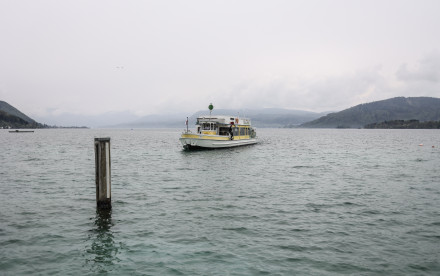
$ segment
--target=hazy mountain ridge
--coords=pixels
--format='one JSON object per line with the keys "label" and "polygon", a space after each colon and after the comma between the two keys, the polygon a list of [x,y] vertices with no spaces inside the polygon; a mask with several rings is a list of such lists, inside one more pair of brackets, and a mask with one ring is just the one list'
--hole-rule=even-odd
{"label": "hazy mountain ridge", "polygon": [[[103,114],[93,115],[70,114],[66,113],[46,116],[37,116],[37,119],[45,123],[44,125],[38,123],[14,107],[5,102],[1,102],[0,110],[5,112],[2,116],[3,123],[1,127],[22,128],[27,127],[31,128],[40,127],[49,127],[47,124],[59,126],[83,126],[107,128],[185,128],[185,122],[187,117],[189,117],[189,127],[194,127],[197,117],[205,115],[209,115],[209,110],[201,110],[191,114],[184,113],[162,114],[156,114],[139,117],[128,111],[122,112],[108,112]],[[292,125],[296,126],[300,124],[320,117],[324,113],[319,113],[307,111],[276,108],[267,108],[263,109],[214,109],[211,115],[229,115],[250,118],[254,127],[284,127],[287,125]]]}
{"label": "hazy mountain ridge", "polygon": [[422,122],[427,121],[436,121],[440,120],[440,99],[429,97],[398,97],[359,105],[338,112],[329,114],[318,119],[300,125],[300,127],[313,128],[361,128],[368,124],[396,120],[418,120]]}
{"label": "hazy mountain ridge", "polygon": [[107,128],[171,128],[184,127],[185,125],[186,118],[185,114],[155,114],[151,115],[144,116],[130,122],[126,122],[114,125],[104,126]]}
{"label": "hazy mountain ridge", "polygon": [[[287,125],[297,125],[318,118],[324,114],[307,111],[272,108],[268,108],[266,109],[214,109],[212,112],[212,116],[221,115],[226,115],[250,118],[252,121],[252,125],[256,127],[283,127]],[[113,127],[146,128],[160,128],[185,127],[186,116],[188,119],[190,128],[195,125],[197,117],[205,115],[209,115],[209,110],[200,110],[189,116],[183,113],[177,114],[149,115],[132,122],[111,126]]]}
{"label": "hazy mountain ridge", "polygon": [[[327,114],[307,111],[274,108],[258,109],[214,109],[211,116],[226,115],[250,118],[254,127],[294,127],[319,128],[361,128],[365,125],[387,121],[399,120],[440,121],[440,99],[429,97],[398,97],[385,100],[362,104],[337,112]],[[189,117],[189,128],[193,127],[198,116],[209,115],[209,110],[201,110],[189,116],[183,113],[147,115],[143,117],[139,117],[129,112],[108,112],[104,114],[88,116],[82,115],[62,114],[52,118],[54,120],[64,118],[63,122],[56,125],[84,125],[96,127],[119,128],[185,128],[185,123],[187,116]],[[23,128],[33,128],[50,127],[38,123],[14,107],[3,101],[0,101],[0,127]]]}
{"label": "hazy mountain ridge", "polygon": [[139,117],[127,111],[125,112],[108,112],[101,114],[93,115],[73,114],[69,113],[65,113],[53,115],[39,116],[34,116],[38,121],[43,122],[50,125],[63,126],[77,126],[98,127],[113,126],[136,120]]}

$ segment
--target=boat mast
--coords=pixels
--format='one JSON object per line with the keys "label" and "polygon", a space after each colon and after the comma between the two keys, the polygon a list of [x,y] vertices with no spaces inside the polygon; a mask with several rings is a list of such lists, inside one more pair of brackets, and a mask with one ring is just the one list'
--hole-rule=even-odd
{"label": "boat mast", "polygon": [[209,120],[211,120],[211,117],[212,111],[214,107],[211,102],[210,105],[208,107],[210,111],[210,116]]}

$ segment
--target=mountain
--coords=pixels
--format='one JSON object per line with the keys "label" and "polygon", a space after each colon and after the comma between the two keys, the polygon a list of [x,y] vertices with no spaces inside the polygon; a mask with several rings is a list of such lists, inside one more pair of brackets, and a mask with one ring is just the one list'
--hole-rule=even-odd
{"label": "mountain", "polygon": [[440,129],[440,121],[430,121],[420,122],[417,120],[395,120],[391,121],[386,121],[378,123],[368,124],[364,126],[364,128],[371,129]]}
{"label": "mountain", "polygon": [[2,101],[0,101],[0,111],[2,111],[10,115],[20,118],[26,122],[31,123],[36,123],[35,120],[32,119],[17,109],[6,102]]}
{"label": "mountain", "polygon": [[53,114],[41,116],[34,116],[39,122],[43,122],[46,124],[60,126],[77,126],[98,127],[102,127],[110,125],[113,126],[132,121],[136,120],[140,117],[128,111],[117,112],[116,110],[111,112],[107,112],[102,114],[92,115],[75,114],[69,113]]}
{"label": "mountain", "polygon": [[[242,110],[228,109],[221,109],[215,110],[214,108],[212,115],[237,115],[243,117],[250,118],[254,127],[275,127],[296,126],[309,121],[316,119],[325,114],[299,110],[294,110],[274,108],[266,108],[262,109],[246,109]],[[205,111],[198,111],[190,117],[189,124],[195,124],[196,118],[199,116],[209,114],[209,112]]]}
{"label": "mountain", "polygon": [[39,128],[43,126],[20,111],[6,102],[0,100],[0,128]]}
{"label": "mountain", "polygon": [[418,120],[422,122],[427,121],[436,121],[440,120],[440,98],[424,97],[397,97],[390,99],[362,104],[352,107],[336,113],[331,113],[318,119],[300,125],[300,127],[315,128],[361,128],[368,124],[396,120]]}
{"label": "mountain", "polygon": [[4,111],[0,110],[0,128],[25,128],[29,123],[21,118],[10,114]]}
{"label": "mountain", "polygon": [[[252,119],[252,125],[256,127],[283,127],[287,125],[294,125],[296,126],[308,121],[316,119],[325,114],[306,111],[270,108],[264,109],[214,109],[211,115],[227,115],[244,117]],[[177,114],[149,115],[128,123],[116,124],[108,127],[129,128],[170,128],[185,127],[186,117],[189,117],[189,127],[193,127],[198,116],[209,115],[209,110],[199,111],[189,116],[183,113]]]}
{"label": "mountain", "polygon": [[186,116],[185,114],[164,114],[158,115],[157,113],[153,115],[148,115],[137,119],[130,122],[126,122],[117,124],[112,124],[103,127],[110,128],[176,128],[180,127],[184,128],[185,124]]}

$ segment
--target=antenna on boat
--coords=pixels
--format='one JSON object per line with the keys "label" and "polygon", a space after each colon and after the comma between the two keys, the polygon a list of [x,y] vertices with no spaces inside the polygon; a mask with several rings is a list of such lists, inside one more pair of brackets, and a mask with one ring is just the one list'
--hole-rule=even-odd
{"label": "antenna on boat", "polygon": [[211,118],[211,114],[214,107],[211,102],[210,105],[208,107],[210,111],[210,120]]}

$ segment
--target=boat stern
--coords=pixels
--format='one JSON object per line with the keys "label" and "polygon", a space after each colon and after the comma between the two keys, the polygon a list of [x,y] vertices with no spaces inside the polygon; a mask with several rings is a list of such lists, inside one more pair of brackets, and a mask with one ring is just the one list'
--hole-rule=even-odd
{"label": "boat stern", "polygon": [[179,139],[182,145],[185,149],[188,149],[192,147],[190,146],[197,146],[197,138],[199,138],[199,136],[189,132],[186,132],[182,133],[180,138]]}

